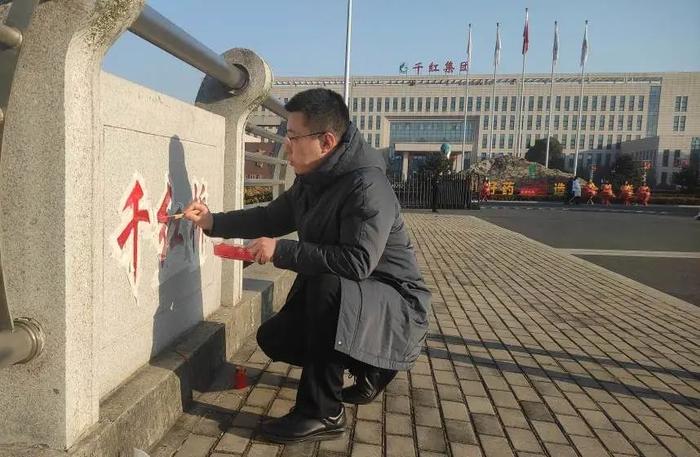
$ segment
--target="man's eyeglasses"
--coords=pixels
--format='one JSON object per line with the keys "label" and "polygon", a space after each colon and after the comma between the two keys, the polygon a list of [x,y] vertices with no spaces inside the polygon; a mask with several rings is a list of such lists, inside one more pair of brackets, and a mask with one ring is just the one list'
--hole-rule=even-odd
{"label": "man's eyeglasses", "polygon": [[307,137],[315,136],[319,136],[324,134],[327,132],[323,131],[320,131],[322,132],[315,132],[303,135],[293,136],[294,137],[287,135],[284,137],[291,142],[291,141]]}

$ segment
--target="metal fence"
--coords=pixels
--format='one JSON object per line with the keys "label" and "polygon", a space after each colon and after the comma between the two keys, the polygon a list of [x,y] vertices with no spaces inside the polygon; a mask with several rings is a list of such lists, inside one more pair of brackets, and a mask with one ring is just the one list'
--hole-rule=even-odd
{"label": "metal fence", "polygon": [[441,209],[469,209],[476,208],[478,196],[477,186],[480,181],[477,175],[456,173],[437,176],[433,174],[426,173],[413,175],[405,179],[400,175],[392,175],[388,177],[391,185],[400,203],[403,208],[426,209],[430,208]]}

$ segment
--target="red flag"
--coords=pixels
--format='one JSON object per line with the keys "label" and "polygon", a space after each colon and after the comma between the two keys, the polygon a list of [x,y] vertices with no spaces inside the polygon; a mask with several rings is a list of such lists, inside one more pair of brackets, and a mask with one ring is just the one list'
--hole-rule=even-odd
{"label": "red flag", "polygon": [[528,11],[526,7],[526,16],[524,30],[523,35],[523,39],[522,54],[524,55],[527,53],[529,45],[529,41],[528,22]]}

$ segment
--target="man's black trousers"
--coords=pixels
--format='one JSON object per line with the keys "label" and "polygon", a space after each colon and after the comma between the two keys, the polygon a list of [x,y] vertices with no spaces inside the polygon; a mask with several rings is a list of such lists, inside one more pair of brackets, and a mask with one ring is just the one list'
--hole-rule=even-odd
{"label": "man's black trousers", "polygon": [[333,349],[340,305],[340,280],[336,275],[325,274],[317,276],[304,278],[302,286],[277,314],[262,324],[257,333],[257,342],[266,355],[274,361],[282,361],[303,368],[297,393],[296,407],[299,412],[309,416],[318,418],[334,416],[339,412],[342,399],[343,371],[354,361],[350,357]]}

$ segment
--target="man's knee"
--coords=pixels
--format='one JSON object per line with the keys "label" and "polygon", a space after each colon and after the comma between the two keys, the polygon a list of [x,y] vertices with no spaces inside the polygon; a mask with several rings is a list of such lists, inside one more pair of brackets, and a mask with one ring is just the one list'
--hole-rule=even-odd
{"label": "man's knee", "polygon": [[322,274],[308,278],[306,285],[306,302],[321,302],[329,300],[337,300],[340,296],[340,277],[333,274]]}

